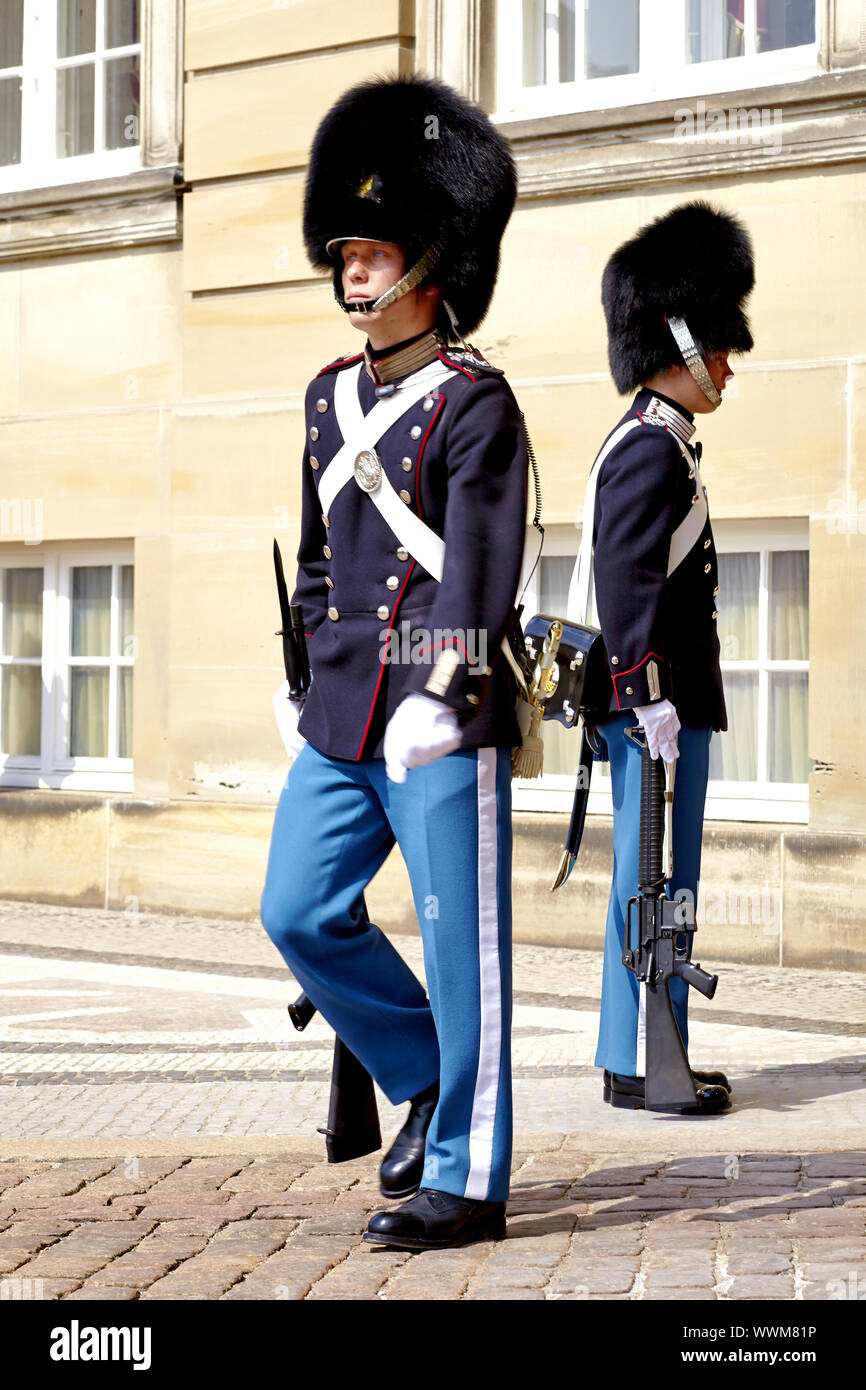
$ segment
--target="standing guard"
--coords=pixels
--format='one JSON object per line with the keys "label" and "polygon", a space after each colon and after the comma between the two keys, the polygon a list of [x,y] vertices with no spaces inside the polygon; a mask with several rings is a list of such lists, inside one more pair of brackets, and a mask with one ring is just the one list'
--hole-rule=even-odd
{"label": "standing guard", "polygon": [[[604,1100],[617,1107],[644,1107],[646,1066],[645,985],[638,982],[626,933],[629,901],[638,895],[642,749],[632,736],[638,724],[651,754],[676,769],[672,819],[672,868],[667,895],[696,906],[711,735],[727,728],[716,625],[719,590],[716,553],[699,466],[702,445],[691,445],[696,415],[715,411],[732,376],[727,353],[748,351],[754,345],[743,307],[755,279],[748,233],[734,217],[695,201],[681,206],[642,229],[612,255],[604,271],[602,289],[612,375],[620,393],[638,392],[597,456],[587,488],[581,548],[568,600],[568,615],[583,621],[592,579],[613,692],[607,716],[596,725],[603,759],[610,761],[614,812],[614,869],[606,926],[600,1028],[596,1064],[604,1068]],[[730,1086],[723,1072],[694,1072],[694,1103],[681,1106],[683,1113],[710,1113],[730,1108]],[[670,996],[683,1045],[687,1049],[687,980],[678,975],[670,980]],[[690,958],[692,932],[678,933],[681,953]]]}
{"label": "standing guard", "polygon": [[[511,749],[521,741],[512,676],[501,646],[513,613],[525,535],[528,458],[523,419],[503,374],[462,342],[484,317],[496,282],[501,238],[516,198],[516,174],[508,146],[483,113],[439,81],[414,78],[373,80],[349,90],[326,115],[314,139],[305,196],[304,235],[311,263],[332,273],[337,305],[366,337],[364,349],[324,367],[306,391],[299,574],[292,602],[303,607],[312,681],[304,703],[289,702],[289,735],[299,751],[278,802],[261,905],[262,923],[312,1002],[393,1103],[410,1102],[408,1119],[380,1167],[381,1192],[410,1200],[372,1217],[366,1240],[411,1249],[439,1248],[504,1235],[511,1155]],[[408,869],[422,935],[428,994],[382,932],[367,919],[362,895],[396,840]]]}

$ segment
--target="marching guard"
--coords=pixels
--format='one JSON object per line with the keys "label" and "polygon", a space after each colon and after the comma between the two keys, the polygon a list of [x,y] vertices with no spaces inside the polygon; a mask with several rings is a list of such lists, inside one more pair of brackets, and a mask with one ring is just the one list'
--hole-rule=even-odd
{"label": "marching guard", "polygon": [[[670,896],[696,904],[711,735],[727,728],[717,631],[719,592],[716,551],[700,471],[701,444],[692,444],[696,416],[716,411],[732,375],[727,354],[751,350],[753,343],[743,305],[755,281],[749,234],[734,217],[699,201],[680,206],[644,228],[611,256],[601,282],[611,370],[618,391],[637,394],[599,452],[588,483],[581,547],[569,596],[568,613],[582,616],[592,579],[613,691],[608,716],[597,725],[601,757],[610,762],[614,815],[614,868],[606,925],[600,1028],[595,1064],[604,1069],[604,1100],[617,1107],[642,1109],[645,1097],[645,988],[622,960],[629,899],[637,895],[641,796],[641,749],[629,734],[640,723],[651,755],[675,766]],[[730,1086],[723,1072],[693,1072],[696,1099],[689,1112],[711,1113],[730,1108]],[[687,982],[671,979],[670,998],[684,1047],[688,1048]]]}
{"label": "marching guard", "polygon": [[[508,146],[483,113],[439,81],[414,77],[368,81],[347,92],[323,119],[313,143],[305,195],[304,236],[310,261],[332,272],[336,304],[367,338],[362,350],[323,367],[306,391],[301,535],[294,603],[302,605],[313,681],[302,705],[277,696],[284,739],[297,754],[278,801],[261,904],[262,924],[312,1002],[393,1103],[410,1102],[406,1123],[380,1166],[380,1186],[385,1197],[410,1199],[371,1218],[366,1240],[411,1249],[439,1248],[504,1235],[511,1155],[511,749],[520,742],[512,677],[500,646],[513,613],[525,535],[528,457],[521,414],[503,374],[462,343],[484,317],[495,285],[501,239],[516,197],[516,175]],[[362,895],[396,840],[407,866],[422,936],[428,994],[379,928],[367,919]]]}

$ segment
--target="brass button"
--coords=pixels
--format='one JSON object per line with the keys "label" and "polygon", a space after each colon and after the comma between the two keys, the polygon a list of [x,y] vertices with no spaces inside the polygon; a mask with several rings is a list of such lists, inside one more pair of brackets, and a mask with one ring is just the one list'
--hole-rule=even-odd
{"label": "brass button", "polygon": [[329,529],[331,523],[329,519],[326,515],[322,514],[321,519],[326,529]]}
{"label": "brass button", "polygon": [[434,402],[432,397],[428,396],[424,398],[422,403],[422,407],[425,412],[429,412],[433,408]]}
{"label": "brass button", "polygon": [[327,586],[332,589],[334,588],[334,582],[329,576],[325,576],[325,581]]}
{"label": "brass button", "polygon": [[310,462],[311,466],[314,470],[318,470],[320,465],[318,459],[310,455]]}
{"label": "brass button", "polygon": [[408,457],[404,457],[401,462],[403,470],[407,472],[411,471],[413,464],[413,460]]}
{"label": "brass button", "polygon": [[334,607],[329,607],[328,612],[328,617],[333,621],[337,621],[339,618],[339,614],[338,610]]}
{"label": "brass button", "polygon": [[399,494],[401,499],[407,504],[411,503],[411,494],[406,489],[402,489]]}
{"label": "brass button", "polygon": [[383,621],[388,619],[390,616],[390,609],[385,605],[381,605],[377,610],[377,615],[379,619]]}
{"label": "brass button", "polygon": [[704,568],[704,572],[705,574],[709,574],[711,570],[711,563],[707,563]]}
{"label": "brass button", "polygon": [[328,401],[323,398],[319,398],[316,403],[316,408],[319,413],[326,413],[329,407]]}
{"label": "brass button", "polygon": [[720,591],[720,590],[719,586],[716,586],[713,591],[713,596],[715,597]]}
{"label": "brass button", "polygon": [[409,557],[408,551],[404,547],[400,547],[396,552],[397,558],[403,561],[407,561]]}
{"label": "brass button", "polygon": [[474,694],[468,693],[466,697],[467,702],[473,705],[477,705],[479,702],[479,696]]}
{"label": "brass button", "polygon": [[422,433],[421,427],[415,424],[410,431],[410,437],[414,440],[419,439]]}
{"label": "brass button", "polygon": [[717,610],[714,610],[712,614],[712,619],[717,619],[719,615]]}
{"label": "brass button", "polygon": [[313,442],[317,441],[319,437],[319,432],[318,427],[314,426],[310,430],[310,437]]}
{"label": "brass button", "polygon": [[332,553],[331,548],[326,544],[323,548],[323,554],[326,559],[332,559]]}
{"label": "brass button", "polygon": [[710,547],[712,538],[709,538],[705,540],[704,545],[704,549],[706,549]]}
{"label": "brass button", "polygon": [[619,658],[615,655],[610,658],[612,665],[619,665]]}
{"label": "brass button", "polygon": [[696,494],[691,497],[690,501],[691,505],[695,505],[699,500],[699,494]]}
{"label": "brass button", "polygon": [[695,475],[695,470],[692,466],[688,472],[688,479],[694,479]]}
{"label": "brass button", "polygon": [[389,576],[386,582],[386,586],[391,590],[396,590],[399,586],[400,582],[398,576]]}
{"label": "brass button", "polygon": [[632,687],[626,687],[626,694],[630,696],[634,694],[634,691]]}

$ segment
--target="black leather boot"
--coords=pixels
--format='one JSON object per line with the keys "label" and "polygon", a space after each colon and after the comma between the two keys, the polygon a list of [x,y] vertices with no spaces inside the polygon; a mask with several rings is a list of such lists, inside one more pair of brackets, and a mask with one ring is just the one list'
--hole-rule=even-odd
{"label": "black leather boot", "polygon": [[[726,1085],[709,1079],[724,1076],[719,1072],[705,1072],[693,1071],[697,1092],[696,1104],[683,1109],[682,1114],[718,1113],[731,1107],[730,1091]],[[645,1109],[645,1082],[643,1077],[630,1077],[604,1070],[604,1101],[618,1108]]]}
{"label": "black leather boot", "polygon": [[435,1249],[461,1246],[480,1240],[505,1238],[506,1232],[505,1203],[466,1199],[436,1190],[422,1188],[415,1196],[396,1209],[374,1214],[363,1239],[368,1242],[412,1250]]}
{"label": "black leather boot", "polygon": [[380,1168],[380,1190],[385,1197],[396,1199],[408,1197],[418,1191],[423,1173],[426,1135],[439,1098],[439,1080],[411,1099],[408,1118],[382,1161]]}

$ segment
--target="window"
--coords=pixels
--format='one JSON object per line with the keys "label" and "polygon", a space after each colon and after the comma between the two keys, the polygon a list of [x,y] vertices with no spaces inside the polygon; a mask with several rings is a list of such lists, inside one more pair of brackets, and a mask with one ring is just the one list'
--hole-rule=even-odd
{"label": "window", "polygon": [[0,564],[0,785],[132,790],[132,712],[135,645],[133,617],[134,580],[132,558],[124,552],[72,547],[61,552],[40,546],[39,555],[5,553]]}
{"label": "window", "polygon": [[711,741],[709,796],[742,808],[749,802],[770,817],[781,802],[788,802],[792,814],[785,819],[806,819],[808,777],[811,767],[807,749],[809,618],[808,603],[809,561],[806,525],[781,524],[769,531],[765,523],[720,525],[718,537],[720,602],[719,635],[729,730]]}
{"label": "window", "polygon": [[[804,522],[716,522],[713,528],[719,560],[719,635],[729,731],[712,736],[706,814],[709,819],[766,820],[806,823],[808,819],[808,777],[811,767],[807,747],[808,699],[808,524]],[[515,810],[570,811],[578,756],[577,737],[554,720],[542,723],[545,754],[543,778],[535,781],[519,780],[514,783]],[[524,596],[524,621],[537,612],[563,615],[580,533],[571,526],[546,527],[544,554]],[[589,813],[611,813],[608,765],[594,764]],[[530,542],[526,552],[538,552]]]}
{"label": "window", "polygon": [[4,0],[0,9],[0,189],[8,190],[101,177],[140,167],[141,0]]}
{"label": "window", "polygon": [[597,109],[674,97],[687,97],[776,83],[817,73],[816,0],[499,0],[499,57],[497,110],[500,118]]}

